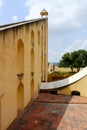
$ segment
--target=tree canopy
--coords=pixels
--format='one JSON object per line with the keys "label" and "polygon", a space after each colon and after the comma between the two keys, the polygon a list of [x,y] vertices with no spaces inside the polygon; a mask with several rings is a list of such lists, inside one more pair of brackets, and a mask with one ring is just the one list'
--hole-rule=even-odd
{"label": "tree canopy", "polygon": [[87,66],[87,51],[85,50],[77,50],[79,51],[74,51],[70,53],[68,52],[63,55],[60,61],[58,66],[61,67],[70,67],[73,72],[73,68],[77,68],[77,71],[79,71],[81,67],[83,67]]}

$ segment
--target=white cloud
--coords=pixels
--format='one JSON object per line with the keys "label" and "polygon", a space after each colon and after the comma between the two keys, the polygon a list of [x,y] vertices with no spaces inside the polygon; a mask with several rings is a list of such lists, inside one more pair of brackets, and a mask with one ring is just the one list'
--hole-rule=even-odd
{"label": "white cloud", "polygon": [[56,62],[57,61],[58,63],[58,52],[53,50],[54,49],[48,49],[48,52],[49,62]]}
{"label": "white cloud", "polygon": [[31,19],[34,18],[34,19],[38,17],[40,17],[40,12],[38,4],[34,4],[36,5],[33,5],[30,11],[28,16],[25,16],[25,20]]}
{"label": "white cloud", "polygon": [[[85,49],[85,48],[87,44],[86,38],[84,39],[83,39],[81,34],[79,34],[83,28],[86,28],[87,24],[87,0],[54,0],[56,1],[50,0],[26,0],[26,5],[28,9],[29,7],[29,12],[25,18],[25,19],[29,19],[36,18],[40,17],[40,12],[44,7],[47,10],[49,15],[48,14],[49,30],[49,42],[50,40],[49,47],[49,61],[57,61],[58,53],[55,48],[61,49],[60,48],[59,46],[55,46],[55,43],[59,42],[59,40],[62,41],[61,44],[62,42],[62,46],[66,44],[64,42],[68,42],[64,40],[70,39],[69,35],[72,38],[75,37],[73,35],[73,34],[75,35],[76,34],[77,36],[77,38],[76,37],[73,39],[79,39],[78,38],[78,37],[82,37],[80,38],[84,40],[77,40],[75,41],[72,39],[71,38],[71,42],[74,41],[71,45],[67,46],[64,46],[67,48],[64,50],[63,48],[61,52],[59,49],[59,53],[60,53],[67,51],[72,51],[78,48],[78,49],[80,48]],[[58,54],[60,55],[62,54]],[[78,32],[78,35],[77,34]]]}
{"label": "white cloud", "polygon": [[3,0],[0,0],[0,6],[1,8],[3,4]]}
{"label": "white cloud", "polygon": [[17,16],[13,16],[12,18],[13,22],[17,22],[18,21],[18,17]]}
{"label": "white cloud", "polygon": [[40,11],[44,8],[48,11],[49,15],[48,14],[49,21],[48,19],[49,25],[49,32],[51,39],[53,35],[56,36],[55,34],[62,35],[60,36],[65,35],[71,33],[74,31],[76,31],[84,26],[85,21],[86,23],[87,17],[87,7],[86,9],[87,1],[85,0],[84,1],[83,3],[82,0],[78,1],[80,0],[75,1],[77,0],[54,0],[56,1],[51,0],[45,1],[47,0],[40,0],[42,1],[36,0],[26,0],[26,5],[29,9],[29,14],[26,16],[25,17],[26,20],[29,19],[37,18],[40,17]]}
{"label": "white cloud", "polygon": [[51,28],[54,29],[57,27],[58,30],[60,30],[60,26],[62,29],[62,26],[65,30],[64,26],[67,24],[67,27],[72,28],[72,25],[74,28],[74,26],[78,28],[79,27],[81,27],[78,25],[82,25],[80,18],[80,15],[82,11],[80,11],[81,7],[80,6],[82,5],[78,6],[79,0],[78,3],[74,1],[73,3],[71,0],[70,1],[69,3],[68,0],[63,1],[65,0],[60,1],[62,0],[57,0],[53,1],[53,0],[48,1],[50,0],[46,1],[42,0],[43,1],[33,0],[26,0],[26,5],[29,6],[31,5],[29,12],[29,14],[24,18],[29,19],[39,17],[40,17],[39,12],[40,14],[41,9],[46,8],[49,13],[49,22],[50,20],[49,25],[51,30]]}
{"label": "white cloud", "polygon": [[85,40],[77,39],[77,40],[70,44],[64,51],[64,53],[68,52],[72,52],[76,50],[82,49],[86,50],[87,48],[87,40]]}

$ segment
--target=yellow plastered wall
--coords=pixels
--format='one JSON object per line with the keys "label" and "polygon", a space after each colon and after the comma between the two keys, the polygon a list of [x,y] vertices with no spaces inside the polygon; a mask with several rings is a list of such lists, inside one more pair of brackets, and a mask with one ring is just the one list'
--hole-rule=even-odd
{"label": "yellow plastered wall", "polygon": [[[55,70],[53,71],[60,72],[58,71],[63,72],[71,72],[71,70],[72,72],[71,68],[64,68],[56,66],[55,65]],[[76,72],[77,72],[77,69],[75,68],[73,68],[73,71]],[[81,71],[83,68],[80,68]]]}
{"label": "yellow plastered wall", "polygon": [[75,90],[80,92],[81,97],[82,96],[86,96],[87,98],[87,76],[74,83],[64,88],[62,88],[62,89],[57,91],[58,94],[62,94],[71,95],[71,92]]}
{"label": "yellow plastered wall", "polygon": [[[0,130],[6,130],[8,127],[14,120],[17,116],[18,109],[19,110],[23,110],[30,101],[36,97],[37,97],[39,90],[39,85],[41,82],[41,45],[42,47],[41,39],[41,35],[44,35],[44,32],[46,36],[44,40],[46,44],[46,48],[43,50],[43,54],[46,53],[46,65],[47,65],[48,51],[47,53],[48,47],[48,40],[47,33],[48,27],[47,22],[48,24],[48,19],[46,18],[44,19],[38,20],[33,22],[22,25],[17,26],[15,27],[0,31]],[[42,65],[45,69],[43,73],[46,73],[45,75],[43,74],[43,79],[47,80],[47,67],[47,66]],[[42,24],[46,29],[46,31],[41,32],[41,28]],[[33,49],[33,63],[32,60],[31,52]],[[32,41],[33,43],[35,45],[32,45]],[[32,67],[33,65],[33,71],[32,69],[31,65]],[[21,76],[20,78],[21,74],[23,74],[22,77]],[[33,34],[32,36],[32,32],[33,30]],[[39,30],[39,35],[38,33]]]}

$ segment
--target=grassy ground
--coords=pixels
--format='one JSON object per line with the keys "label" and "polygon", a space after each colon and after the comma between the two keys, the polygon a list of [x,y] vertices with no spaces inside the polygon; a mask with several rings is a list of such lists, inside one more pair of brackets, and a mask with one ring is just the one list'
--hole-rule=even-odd
{"label": "grassy ground", "polygon": [[58,75],[65,74],[75,74],[77,72],[63,72],[59,71],[59,72],[54,71],[52,74],[60,74]]}
{"label": "grassy ground", "polygon": [[60,80],[71,76],[77,72],[70,72],[72,71],[68,72],[64,72],[58,71],[60,72],[54,72],[48,75],[48,82],[50,82]]}

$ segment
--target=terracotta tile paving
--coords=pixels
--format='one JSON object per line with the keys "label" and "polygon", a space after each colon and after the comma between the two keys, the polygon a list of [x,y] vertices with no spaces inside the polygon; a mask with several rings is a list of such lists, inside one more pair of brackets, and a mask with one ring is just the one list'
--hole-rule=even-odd
{"label": "terracotta tile paving", "polygon": [[47,93],[40,93],[40,94],[36,99],[32,105],[28,108],[27,109],[22,116],[9,127],[8,130],[87,130],[87,98],[85,97],[73,96],[59,95],[55,95]]}

